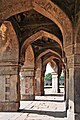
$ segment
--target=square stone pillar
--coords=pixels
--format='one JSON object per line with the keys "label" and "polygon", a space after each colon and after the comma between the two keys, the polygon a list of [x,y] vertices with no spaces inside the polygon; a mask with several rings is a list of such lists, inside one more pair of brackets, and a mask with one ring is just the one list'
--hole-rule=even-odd
{"label": "square stone pillar", "polygon": [[39,69],[36,70],[35,79],[35,95],[36,95],[40,96],[41,94],[41,70]]}
{"label": "square stone pillar", "polygon": [[74,120],[74,90],[75,92],[74,85],[74,68],[69,68],[69,120],[72,120],[70,119]]}
{"label": "square stone pillar", "polygon": [[22,77],[23,75],[23,80],[21,80],[21,100],[34,100],[35,99],[35,95],[34,84],[34,69],[32,68],[28,68],[24,66],[21,71]]}
{"label": "square stone pillar", "polygon": [[58,77],[57,73],[52,72],[52,92],[54,93],[58,93]]}
{"label": "square stone pillar", "polygon": [[44,93],[44,74],[42,70],[41,72],[41,94],[43,97]]}
{"label": "square stone pillar", "polygon": [[68,119],[71,120],[80,120],[80,55],[74,55],[72,56],[70,57],[72,58],[68,58],[68,62],[69,74],[69,114],[67,115],[69,115]]}
{"label": "square stone pillar", "polygon": [[66,110],[70,108],[68,107],[69,105],[69,71],[70,70],[66,69],[66,79],[65,77],[66,85]]}
{"label": "square stone pillar", "polygon": [[18,64],[13,63],[9,62],[1,62],[0,65],[0,111],[18,111],[20,106],[20,91],[19,93],[20,89],[19,88],[20,84],[19,79],[19,68]]}
{"label": "square stone pillar", "polygon": [[76,66],[74,73],[75,73],[74,76],[74,110],[75,120],[80,120],[80,66]]}
{"label": "square stone pillar", "polygon": [[78,54],[74,56],[74,64],[75,62],[74,67],[74,110],[75,120],[80,120],[80,54]]}

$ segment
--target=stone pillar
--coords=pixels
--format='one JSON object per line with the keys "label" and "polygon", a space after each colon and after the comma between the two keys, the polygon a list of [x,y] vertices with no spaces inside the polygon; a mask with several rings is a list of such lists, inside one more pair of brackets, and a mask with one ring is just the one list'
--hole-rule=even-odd
{"label": "stone pillar", "polygon": [[80,120],[80,24],[78,24],[77,29],[78,30],[74,30],[75,36],[75,41],[74,54],[75,54],[74,57],[74,110],[75,120]]}
{"label": "stone pillar", "polygon": [[66,100],[66,71],[67,70],[63,69],[64,79],[64,93],[63,91],[64,95],[64,100]]}
{"label": "stone pillar", "polygon": [[41,95],[44,95],[44,73],[45,72],[41,71]]}
{"label": "stone pillar", "polygon": [[[70,57],[67,57],[67,60],[69,72],[69,118],[67,119],[72,120],[80,120],[80,28],[79,30],[75,40],[75,44],[73,48],[75,48],[73,50],[74,54],[70,56],[68,55]],[[68,52],[69,53],[70,53],[70,49],[72,49],[70,45],[70,48]],[[74,34],[75,36],[75,33]]]}
{"label": "stone pillar", "polygon": [[69,76],[69,118],[67,119],[72,120],[70,119],[75,120],[79,120],[80,118],[80,91],[79,93],[80,89],[80,62],[79,64],[80,60],[80,55],[72,55],[72,56],[68,58],[68,62]]}
{"label": "stone pillar", "polygon": [[66,69],[66,79],[65,77],[66,85],[66,110],[70,109],[68,108],[69,104],[69,71],[70,70]]}
{"label": "stone pillar", "polygon": [[69,73],[69,83],[68,81],[69,89],[69,97],[68,95],[69,99],[69,103],[68,106],[69,104],[68,109],[69,107],[68,112],[69,112],[68,115],[68,119],[71,120],[75,120],[74,117],[74,90],[75,92],[74,85],[74,55],[70,55],[72,56],[67,57],[67,67],[69,71],[68,75]]}
{"label": "stone pillar", "polygon": [[59,78],[60,76],[58,74],[58,93],[60,93],[59,82]]}
{"label": "stone pillar", "polygon": [[52,92],[54,93],[58,93],[58,77],[57,73],[52,72]]}
{"label": "stone pillar", "polygon": [[19,109],[20,105],[20,92],[19,92],[20,90],[19,85],[20,87],[19,76],[19,68],[17,64],[15,64],[8,62],[4,62],[6,63],[1,62],[0,65],[0,111],[17,111]]}
{"label": "stone pillar", "polygon": [[58,94],[60,92],[59,83],[59,81],[62,69],[62,65],[61,67],[59,63],[58,64],[58,70],[56,71],[58,74]]}
{"label": "stone pillar", "polygon": [[34,100],[35,98],[34,84],[34,69],[32,68],[28,68],[25,66],[23,67],[22,68],[21,73],[23,77],[23,80],[21,82],[21,100]]}
{"label": "stone pillar", "polygon": [[74,110],[75,120],[80,120],[80,55],[75,55],[74,60],[74,64],[75,62],[74,67]]}
{"label": "stone pillar", "polygon": [[35,95],[36,95],[40,96],[41,94],[41,69],[38,68],[36,71],[35,78]]}

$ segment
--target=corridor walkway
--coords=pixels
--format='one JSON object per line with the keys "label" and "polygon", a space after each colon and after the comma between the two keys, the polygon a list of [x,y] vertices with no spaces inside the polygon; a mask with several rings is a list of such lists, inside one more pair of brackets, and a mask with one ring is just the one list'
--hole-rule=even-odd
{"label": "corridor walkway", "polygon": [[[36,96],[36,97],[35,101],[21,101],[20,111],[18,112],[1,112],[0,115],[0,120],[67,120],[66,115],[65,108],[65,104],[64,97],[62,93],[58,94],[53,94],[51,97],[50,94],[47,94],[44,96]],[[50,90],[51,89],[44,91],[47,93],[47,91],[49,92]]]}

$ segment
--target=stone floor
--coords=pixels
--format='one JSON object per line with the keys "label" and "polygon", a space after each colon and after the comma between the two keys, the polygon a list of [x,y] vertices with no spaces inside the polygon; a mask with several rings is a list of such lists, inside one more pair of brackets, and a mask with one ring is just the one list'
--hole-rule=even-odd
{"label": "stone floor", "polygon": [[51,94],[51,89],[49,88],[50,89],[45,89],[45,94],[47,95],[43,96],[36,96],[36,97],[35,101],[21,101],[20,112],[0,112],[0,120],[67,120],[66,115],[65,108],[65,104],[64,97],[63,93],[57,94],[52,94],[51,96],[50,92]]}

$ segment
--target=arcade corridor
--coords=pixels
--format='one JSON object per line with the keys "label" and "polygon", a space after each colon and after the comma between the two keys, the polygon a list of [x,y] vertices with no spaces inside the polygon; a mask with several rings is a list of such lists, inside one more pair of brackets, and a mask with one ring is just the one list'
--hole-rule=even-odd
{"label": "arcade corridor", "polygon": [[[8,112],[10,112],[9,117],[14,116],[12,117],[16,117],[14,114],[20,115],[21,120],[25,117],[29,115],[33,112],[33,117],[38,107],[38,103],[40,107],[44,109],[48,107],[52,110],[51,114],[44,112],[38,112],[36,113],[46,114],[45,117],[49,115],[53,119],[59,120],[58,118],[54,118],[54,114],[60,119],[67,119],[65,118],[61,118],[58,113],[53,110],[51,104],[56,111],[57,109],[53,99],[54,99],[53,94],[50,98],[49,96],[46,98],[44,91],[44,77],[46,69],[46,65],[49,63],[53,70],[52,75],[52,91],[55,95],[60,93],[59,84],[59,79],[63,70],[64,76],[64,100],[66,101],[65,108],[68,114],[67,115],[68,120],[80,120],[80,0],[0,0],[0,112],[4,112],[7,115],[0,113],[1,120],[2,120],[5,116],[7,120],[7,116]],[[33,100],[30,110],[25,110],[19,111],[21,106],[21,100],[26,101],[22,103],[24,104],[30,105],[25,102],[29,101],[29,104]],[[47,99],[52,98],[52,101],[46,101],[47,105],[45,105],[42,96]],[[36,96],[40,96],[40,101],[36,100]],[[64,101],[62,106],[60,109],[64,108]],[[22,80],[22,88],[20,83]],[[50,102],[50,106],[49,106],[47,102]],[[55,103],[57,104],[62,104],[59,102]],[[24,114],[21,112],[26,112]],[[27,107],[26,109],[28,109],[28,105]],[[8,118],[13,119],[15,118]],[[65,112],[63,115],[64,116]],[[53,113],[53,118],[52,116]]]}

